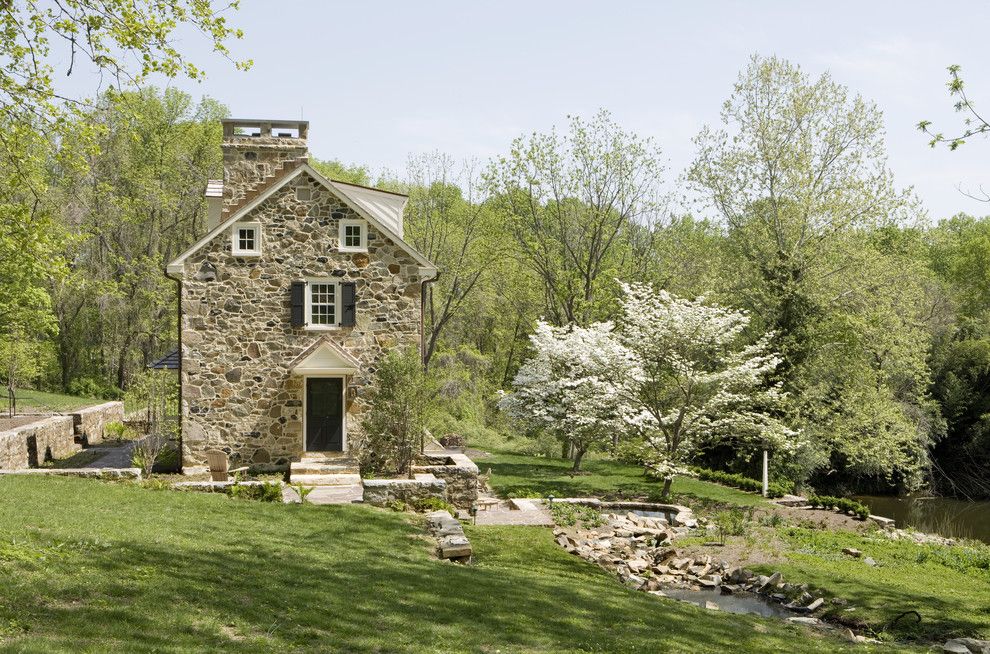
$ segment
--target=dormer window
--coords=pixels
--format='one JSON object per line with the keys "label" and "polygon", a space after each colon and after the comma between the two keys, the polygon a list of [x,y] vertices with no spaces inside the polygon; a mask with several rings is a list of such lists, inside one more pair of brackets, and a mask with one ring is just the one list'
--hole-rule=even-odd
{"label": "dormer window", "polygon": [[367,226],[364,220],[352,220],[341,220],[340,225],[339,243],[341,252],[367,252]]}
{"label": "dormer window", "polygon": [[260,256],[261,252],[261,233],[260,224],[256,223],[237,223],[232,228],[231,236],[232,238],[232,253],[236,256]]}

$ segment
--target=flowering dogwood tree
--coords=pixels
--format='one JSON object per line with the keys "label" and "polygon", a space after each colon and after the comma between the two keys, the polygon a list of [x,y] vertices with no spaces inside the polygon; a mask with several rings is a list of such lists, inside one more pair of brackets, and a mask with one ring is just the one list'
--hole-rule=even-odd
{"label": "flowering dogwood tree", "polygon": [[634,356],[634,363],[626,370],[633,380],[634,394],[629,398],[633,409],[628,416],[628,424],[643,437],[646,465],[664,480],[663,496],[668,496],[673,476],[683,472],[687,458],[709,445],[729,442],[756,444],[766,447],[787,448],[794,445],[796,434],[772,414],[783,398],[779,385],[767,382],[767,377],[781,362],[780,356],[770,350],[767,336],[747,345],[742,336],[750,321],[745,312],[705,304],[704,299],[686,300],[641,284],[623,284],[623,319],[619,339]]}
{"label": "flowering dogwood tree", "polygon": [[612,323],[597,323],[587,327],[557,328],[541,321],[531,339],[535,353],[519,370],[513,382],[514,391],[502,398],[500,407],[531,430],[550,433],[563,442],[572,445],[575,451],[573,471],[579,470],[583,456],[589,449],[611,442],[612,436],[625,430],[628,409],[622,400],[633,396],[632,378],[627,372],[636,365],[633,354],[614,336]]}

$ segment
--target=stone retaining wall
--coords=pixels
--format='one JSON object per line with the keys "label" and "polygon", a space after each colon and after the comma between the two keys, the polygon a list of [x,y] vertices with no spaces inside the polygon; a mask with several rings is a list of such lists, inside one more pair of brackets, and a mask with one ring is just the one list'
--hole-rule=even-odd
{"label": "stone retaining wall", "polygon": [[400,501],[410,504],[430,498],[445,499],[446,481],[424,474],[420,479],[368,479],[363,481],[363,501],[374,506],[384,507],[396,501]]}
{"label": "stone retaining wall", "polygon": [[444,453],[442,454],[426,454],[421,457],[427,465],[413,466],[414,472],[429,473],[446,482],[445,499],[458,508],[469,508],[478,499],[478,478],[479,470],[476,464],[466,455],[459,453]]}
{"label": "stone retaining wall", "polygon": [[114,401],[102,404],[84,408],[70,414],[73,418],[77,436],[81,437],[84,444],[93,444],[103,442],[105,434],[104,432],[106,424],[113,422],[124,422],[124,402]]}
{"label": "stone retaining wall", "polygon": [[31,469],[8,470],[0,470],[0,475],[18,475],[66,476],[109,480],[141,480],[142,473],[140,468],[29,468]]}
{"label": "stone retaining wall", "polygon": [[35,467],[47,460],[65,458],[74,454],[80,450],[81,446],[75,442],[74,421],[72,416],[55,416],[34,422],[0,433],[0,469],[19,469]]}

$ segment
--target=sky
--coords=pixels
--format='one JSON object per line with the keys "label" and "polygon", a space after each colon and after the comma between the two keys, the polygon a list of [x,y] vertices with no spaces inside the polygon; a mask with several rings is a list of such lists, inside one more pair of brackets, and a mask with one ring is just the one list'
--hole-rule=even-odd
{"label": "sky", "polygon": [[[234,57],[254,59],[253,69],[240,73],[192,34],[184,33],[179,47],[208,73],[204,83],[175,80],[171,84],[198,97],[206,94],[228,105],[233,117],[310,120],[310,152],[316,157],[366,165],[374,171],[401,172],[410,153],[441,151],[460,159],[485,159],[506,152],[513,137],[566,124],[568,114],[589,117],[603,107],[626,129],[656,139],[665,153],[672,188],[695,154],[692,139],[704,124],[718,124],[720,108],[752,54],[783,56],[816,76],[828,70],[836,80],[878,105],[885,115],[889,163],[899,187],[912,186],[934,221],[959,213],[990,214],[990,205],[967,198],[958,189],[990,188],[990,140],[974,140],[955,152],[930,148],[915,124],[926,118],[948,133],[962,124],[945,87],[948,64],[961,64],[970,94],[982,106],[990,105],[990,39],[986,38],[990,2],[727,2],[441,1],[364,1],[242,0],[240,11],[230,13],[230,22],[244,30],[245,38],[232,44]],[[79,74],[71,83],[81,90],[94,79]]]}

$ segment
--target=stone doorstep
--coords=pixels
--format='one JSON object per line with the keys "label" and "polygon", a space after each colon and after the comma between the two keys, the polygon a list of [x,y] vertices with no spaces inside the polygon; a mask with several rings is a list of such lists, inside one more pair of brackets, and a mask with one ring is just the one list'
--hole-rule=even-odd
{"label": "stone doorstep", "polygon": [[290,466],[290,476],[301,475],[342,474],[359,474],[359,468],[357,464],[342,463],[338,464],[325,463],[293,462]]}
{"label": "stone doorstep", "polygon": [[353,473],[321,474],[297,474],[294,472],[290,474],[290,484],[297,484],[301,483],[305,486],[348,486],[362,484],[361,474]]}

